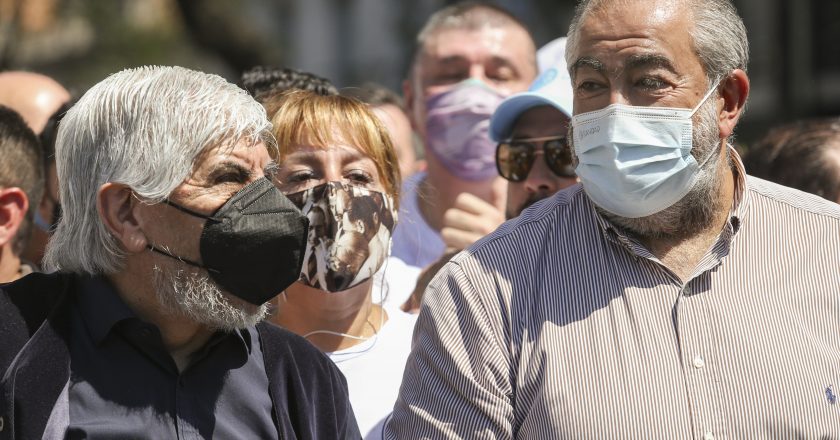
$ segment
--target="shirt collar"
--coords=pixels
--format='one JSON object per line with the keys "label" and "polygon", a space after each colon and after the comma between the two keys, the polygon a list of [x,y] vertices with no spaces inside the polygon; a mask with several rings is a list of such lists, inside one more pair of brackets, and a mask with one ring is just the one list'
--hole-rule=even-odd
{"label": "shirt collar", "polygon": [[[88,331],[95,344],[100,345],[116,325],[123,321],[133,319],[140,320],[136,315],[120,297],[116,289],[107,278],[100,276],[82,277],[81,286],[78,295],[79,308]],[[241,329],[230,333],[218,331],[208,342],[203,349],[208,350],[229,336],[233,337],[246,353],[250,354],[253,347],[253,342],[249,329]]]}
{"label": "shirt collar", "polygon": [[747,214],[749,203],[749,193],[747,190],[747,175],[742,161],[739,154],[732,145],[728,145],[732,166],[734,182],[734,191],[733,204],[730,213],[730,219],[729,223],[733,230],[733,234],[737,234]]}
{"label": "shirt collar", "polygon": [[81,281],[81,287],[78,291],[78,304],[83,320],[94,342],[98,345],[104,340],[116,324],[127,319],[136,318],[136,316],[119,296],[115,288],[107,278],[100,276],[83,277]]}

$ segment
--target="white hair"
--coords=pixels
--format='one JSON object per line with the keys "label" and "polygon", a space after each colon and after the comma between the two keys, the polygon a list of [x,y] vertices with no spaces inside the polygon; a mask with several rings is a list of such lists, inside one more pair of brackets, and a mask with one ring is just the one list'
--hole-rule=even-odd
{"label": "white hair", "polygon": [[[693,18],[693,29],[689,30],[693,43],[694,49],[702,64],[707,78],[710,84],[727,76],[735,69],[747,70],[749,55],[748,41],[745,26],[731,0],[684,0],[689,7]],[[587,14],[616,0],[581,0],[577,7],[568,32],[566,59],[568,66],[572,69],[579,39],[580,26]]]}
{"label": "white hair", "polygon": [[253,143],[270,140],[270,125],[264,109],[245,92],[217,75],[202,73],[179,67],[148,66],[120,71],[92,87],[68,112],[61,122],[57,137],[55,152],[62,207],[62,216],[48,245],[44,259],[45,269],[88,274],[112,274],[122,266],[124,251],[105,226],[97,211],[97,193],[103,184],[111,182],[127,185],[141,198],[153,202],[162,201],[190,175],[197,156],[210,147],[232,146],[243,139]]}

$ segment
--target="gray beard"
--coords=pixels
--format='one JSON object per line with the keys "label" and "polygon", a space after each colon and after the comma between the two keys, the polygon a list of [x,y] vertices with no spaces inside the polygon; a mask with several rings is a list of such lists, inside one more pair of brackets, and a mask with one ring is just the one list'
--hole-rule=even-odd
{"label": "gray beard", "polygon": [[[634,235],[645,238],[672,238],[677,239],[692,236],[709,227],[713,222],[719,202],[718,196],[723,182],[723,177],[719,170],[720,155],[719,150],[721,145],[717,120],[717,107],[714,95],[708,100],[696,112],[692,134],[693,147],[691,153],[700,166],[697,179],[692,187],[684,197],[672,205],[658,212],[645,217],[635,218],[623,217],[607,211],[595,205],[597,212],[620,228]],[[572,147],[572,153],[576,162],[577,158]],[[729,155],[727,151],[727,162],[729,162]]]}
{"label": "gray beard", "polygon": [[160,267],[156,265],[154,269],[154,278],[153,282],[158,300],[164,310],[169,312],[173,315],[186,318],[215,330],[231,332],[252,326],[264,319],[268,312],[267,305],[255,306],[236,298],[232,298],[219,287],[207,274],[197,273],[191,270],[176,269],[169,267]]}

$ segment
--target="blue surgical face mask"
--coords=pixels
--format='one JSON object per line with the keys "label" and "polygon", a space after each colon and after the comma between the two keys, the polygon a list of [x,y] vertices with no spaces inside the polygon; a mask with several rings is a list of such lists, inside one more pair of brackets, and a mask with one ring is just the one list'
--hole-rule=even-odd
{"label": "blue surgical face mask", "polygon": [[[691,154],[692,146],[692,117],[717,88],[713,87],[694,109],[629,106],[615,103],[601,110],[575,115],[572,119],[574,149],[579,162],[575,170],[586,193],[595,204],[607,211],[624,218],[639,218],[654,214],[669,207],[684,197],[694,185],[701,167]],[[715,154],[714,150],[703,161],[703,165]]]}

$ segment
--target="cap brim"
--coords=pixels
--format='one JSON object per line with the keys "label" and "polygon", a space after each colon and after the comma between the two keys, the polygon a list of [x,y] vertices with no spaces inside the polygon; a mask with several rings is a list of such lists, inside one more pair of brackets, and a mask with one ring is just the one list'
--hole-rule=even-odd
{"label": "cap brim", "polygon": [[503,101],[497,108],[491,117],[489,132],[491,139],[495,142],[499,142],[509,137],[513,124],[520,115],[531,108],[543,105],[549,105],[556,108],[568,117],[571,117],[571,112],[563,107],[557,100],[549,98],[544,94],[533,92],[524,92],[512,96]]}

